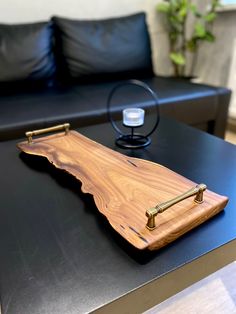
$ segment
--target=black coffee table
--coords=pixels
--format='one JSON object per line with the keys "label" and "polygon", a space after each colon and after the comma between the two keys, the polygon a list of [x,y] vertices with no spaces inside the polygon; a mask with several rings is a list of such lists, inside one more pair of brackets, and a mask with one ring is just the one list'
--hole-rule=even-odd
{"label": "black coffee table", "polygon": [[[0,207],[0,291],[2,307],[2,313],[11,313],[38,314],[81,313],[95,311],[99,313],[130,313],[141,312],[232,261],[236,258],[236,147],[217,138],[163,117],[158,130],[152,137],[152,144],[145,149],[133,151],[129,150],[119,150],[128,155],[150,160],[160,163],[198,183],[204,182],[212,191],[229,196],[230,201],[225,211],[161,250],[154,252],[136,250],[114,232],[105,219],[98,212],[91,196],[81,193],[79,183],[71,176],[56,169],[45,160],[40,158],[21,154],[16,148],[17,141],[2,142],[0,160],[1,167],[0,184],[1,188]],[[95,140],[115,149],[113,128],[108,124],[79,129],[80,132]]]}

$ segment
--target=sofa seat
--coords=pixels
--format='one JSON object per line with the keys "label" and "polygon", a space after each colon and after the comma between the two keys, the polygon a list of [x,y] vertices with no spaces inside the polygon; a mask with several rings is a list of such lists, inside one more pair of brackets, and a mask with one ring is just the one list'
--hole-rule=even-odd
{"label": "sofa seat", "polygon": [[[71,85],[70,87],[52,87],[45,89],[30,92],[6,93],[0,97],[0,140],[5,140],[22,137],[27,130],[42,128],[65,122],[70,122],[73,128],[107,121],[107,113],[106,104],[109,93],[118,81],[109,82]],[[205,85],[194,84],[184,79],[176,79],[154,76],[143,79],[158,95],[161,114],[171,117],[183,122],[203,129],[220,137],[224,137],[225,126],[230,95],[230,91],[225,88],[218,88]],[[143,91],[135,93],[133,88],[125,88],[114,96],[114,105],[112,105],[112,111],[119,112],[125,107],[132,105],[146,107],[153,106],[153,101]]]}

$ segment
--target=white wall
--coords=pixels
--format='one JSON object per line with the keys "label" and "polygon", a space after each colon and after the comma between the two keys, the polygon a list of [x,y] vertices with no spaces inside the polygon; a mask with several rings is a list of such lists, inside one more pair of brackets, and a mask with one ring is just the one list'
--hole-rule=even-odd
{"label": "white wall", "polygon": [[207,43],[202,46],[200,50],[198,61],[196,65],[197,75],[201,78],[203,82],[218,86],[226,86],[232,89],[233,93],[230,106],[229,115],[235,119],[236,119],[236,85],[235,76],[232,71],[236,71],[235,60],[233,63],[233,58],[235,53],[234,48],[234,43],[236,40],[236,10],[226,11],[219,12],[219,13],[214,25],[214,32],[216,36],[216,41],[212,44]]}
{"label": "white wall", "polygon": [[99,18],[109,16],[115,16],[135,12],[143,9],[145,1],[137,0],[97,0],[93,1],[89,0],[0,0],[0,18],[1,22],[11,22],[9,23],[41,20],[46,19],[55,14],[69,17],[80,18]]}
{"label": "white wall", "polygon": [[235,37],[232,52],[232,58],[231,63],[229,76],[228,81],[228,86],[232,91],[231,104],[230,102],[229,115],[234,119],[236,119],[236,39]]}

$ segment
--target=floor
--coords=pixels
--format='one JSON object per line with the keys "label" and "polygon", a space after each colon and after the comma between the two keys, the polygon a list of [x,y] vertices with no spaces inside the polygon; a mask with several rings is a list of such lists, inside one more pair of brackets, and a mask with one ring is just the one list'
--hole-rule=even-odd
{"label": "floor", "polygon": [[194,314],[236,314],[236,288],[235,284],[236,278],[236,262],[233,262],[216,272],[170,298],[156,306],[145,312],[145,314],[181,314],[185,313]]}
{"label": "floor", "polygon": [[231,143],[236,144],[236,133],[231,131],[227,131],[226,133],[225,140]]}

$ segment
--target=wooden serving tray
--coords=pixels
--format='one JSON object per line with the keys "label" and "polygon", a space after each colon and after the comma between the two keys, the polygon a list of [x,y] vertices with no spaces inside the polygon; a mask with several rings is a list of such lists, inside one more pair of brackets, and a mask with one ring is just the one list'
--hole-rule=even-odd
{"label": "wooden serving tray", "polygon": [[32,140],[32,136],[42,134],[45,130],[27,132],[28,141],[19,143],[18,147],[26,153],[45,157],[56,167],[66,171],[82,182],[82,191],[93,195],[97,208],[108,220],[111,225],[117,232],[138,249],[148,249],[152,250],[159,249],[205,221],[219,212],[226,206],[228,198],[207,190],[203,194],[203,203],[197,204],[192,196],[174,205],[161,213],[155,213],[154,221],[155,226],[148,229],[148,216],[156,206],[174,198],[190,189],[194,189],[197,184],[159,164],[144,160],[125,156],[89,139],[75,131],[69,131],[68,124],[46,129],[46,131],[57,130],[64,128],[66,132],[57,133]]}

